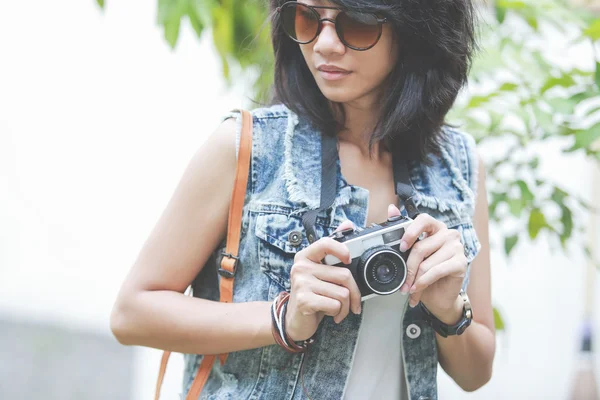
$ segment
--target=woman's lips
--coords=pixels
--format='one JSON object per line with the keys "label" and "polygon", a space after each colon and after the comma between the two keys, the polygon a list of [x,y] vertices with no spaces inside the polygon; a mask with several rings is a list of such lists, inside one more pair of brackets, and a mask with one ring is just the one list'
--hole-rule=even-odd
{"label": "woman's lips", "polygon": [[331,64],[321,64],[317,66],[317,69],[322,78],[325,80],[333,81],[342,79],[351,73],[351,72],[335,65]]}
{"label": "woman's lips", "polygon": [[342,79],[349,75],[352,72],[348,71],[334,70],[329,70],[319,69],[318,71],[322,78],[326,80],[337,80]]}

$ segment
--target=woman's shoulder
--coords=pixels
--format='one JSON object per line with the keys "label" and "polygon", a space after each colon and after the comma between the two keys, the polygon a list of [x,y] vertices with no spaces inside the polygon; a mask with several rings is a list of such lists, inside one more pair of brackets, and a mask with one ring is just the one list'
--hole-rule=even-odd
{"label": "woman's shoulder", "polygon": [[446,156],[448,160],[453,162],[453,166],[459,169],[471,189],[474,193],[476,191],[479,165],[479,156],[477,150],[477,144],[475,138],[470,134],[456,127],[446,125],[443,127],[444,139],[442,146],[442,153]]}
{"label": "woman's shoulder", "polygon": [[477,188],[478,165],[475,140],[471,135],[454,127],[444,126],[439,143],[439,152],[429,154],[429,164],[415,163],[412,173],[413,184],[417,192],[417,203],[421,206],[428,207],[432,213],[437,213],[438,217],[447,219],[447,223],[456,224],[461,223],[473,215]]}
{"label": "woman's shoulder", "polygon": [[[247,109],[253,117],[254,121],[259,120],[269,119],[286,118],[291,115],[291,111],[284,105],[280,103],[276,103],[268,106],[256,107],[251,109]],[[233,109],[225,114],[221,119],[224,120],[231,118],[238,118],[241,114],[242,109]]]}
{"label": "woman's shoulder", "polygon": [[[275,132],[280,130],[282,125],[287,125],[287,120],[293,113],[286,107],[282,104],[275,104],[251,109],[246,109],[252,116],[254,150],[256,147],[256,142],[262,143],[267,142],[271,142],[269,138],[258,140],[257,136],[263,136],[267,135],[271,132]],[[241,114],[243,109],[232,109],[221,116],[221,121],[222,125],[229,125],[229,129],[235,132],[235,136],[236,158],[238,154],[243,121]],[[235,123],[229,122],[231,119],[235,120]]]}

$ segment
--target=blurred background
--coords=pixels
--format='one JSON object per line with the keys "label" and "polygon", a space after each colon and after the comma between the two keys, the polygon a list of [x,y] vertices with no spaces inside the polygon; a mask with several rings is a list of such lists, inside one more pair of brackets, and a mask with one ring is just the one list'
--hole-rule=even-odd
{"label": "blurred background", "polygon": [[[0,399],[152,399],[161,352],[153,349],[120,346],[109,330],[109,313],[121,283],[171,195],[189,159],[229,109],[255,106],[250,99],[266,99],[272,70],[265,5],[259,1],[175,0],[112,2],[78,0],[18,2],[0,0]],[[516,1],[479,2],[481,49],[475,60],[469,87],[462,93],[447,120],[475,136],[486,165],[491,228],[493,299],[498,333],[493,379],[475,393],[465,393],[439,369],[440,399],[596,399],[592,387],[600,381],[600,355],[588,343],[600,343],[600,320],[598,266],[600,186],[600,55],[600,2]],[[163,390],[163,399],[179,399],[183,359],[177,354],[171,360]]]}

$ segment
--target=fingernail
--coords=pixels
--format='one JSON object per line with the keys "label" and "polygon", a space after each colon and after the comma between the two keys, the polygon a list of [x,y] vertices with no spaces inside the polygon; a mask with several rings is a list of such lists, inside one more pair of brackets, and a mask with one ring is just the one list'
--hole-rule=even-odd
{"label": "fingernail", "polygon": [[414,284],[410,289],[409,293],[412,294],[416,292],[416,287]]}
{"label": "fingernail", "polygon": [[401,252],[405,252],[408,248],[407,242],[403,241],[401,241],[400,246],[400,250]]}
{"label": "fingernail", "polygon": [[409,288],[408,284],[407,283],[403,284],[400,290],[402,293],[407,293]]}
{"label": "fingernail", "polygon": [[356,314],[361,314],[362,308],[360,305],[358,308],[358,313]]}
{"label": "fingernail", "polygon": [[411,299],[409,302],[409,306],[412,308],[416,307],[417,304],[419,304],[415,301]]}

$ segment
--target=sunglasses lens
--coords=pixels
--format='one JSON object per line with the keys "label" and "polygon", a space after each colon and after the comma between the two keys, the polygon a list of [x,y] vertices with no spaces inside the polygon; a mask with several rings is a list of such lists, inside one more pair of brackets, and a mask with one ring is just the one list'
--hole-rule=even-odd
{"label": "sunglasses lens", "polygon": [[293,39],[301,43],[307,43],[313,40],[317,35],[319,23],[318,16],[309,8],[301,4],[297,4],[289,3],[281,9],[282,23],[284,31]]}
{"label": "sunglasses lens", "polygon": [[348,11],[340,13],[336,20],[337,29],[340,36],[348,45],[360,49],[365,49],[370,47],[376,43],[382,30],[376,16],[372,14]]}

